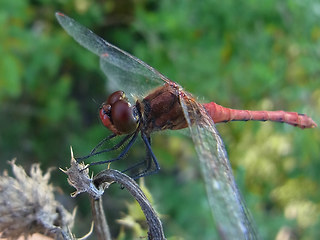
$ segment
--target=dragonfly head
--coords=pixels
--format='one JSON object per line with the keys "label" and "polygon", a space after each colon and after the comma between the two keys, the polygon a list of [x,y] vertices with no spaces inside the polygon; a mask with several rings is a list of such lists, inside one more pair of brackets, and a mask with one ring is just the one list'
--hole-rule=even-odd
{"label": "dragonfly head", "polygon": [[111,130],[113,132],[118,135],[125,134],[129,134],[133,132],[137,129],[139,119],[133,108],[126,97],[123,91],[116,91],[109,96],[107,100],[101,106],[99,112],[100,118],[104,126]]}

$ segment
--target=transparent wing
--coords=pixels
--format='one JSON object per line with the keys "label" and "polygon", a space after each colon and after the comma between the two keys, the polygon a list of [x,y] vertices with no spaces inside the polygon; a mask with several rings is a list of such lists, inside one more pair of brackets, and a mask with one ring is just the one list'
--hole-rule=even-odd
{"label": "transparent wing", "polygon": [[115,90],[123,90],[128,93],[129,92],[137,96],[145,94],[157,86],[165,82],[171,82],[166,77],[153,68],[137,58],[109,43],[94,33],[71,18],[61,13],[56,13],[56,17],[61,25],[66,31],[70,35],[81,45],[100,57],[100,64],[101,68],[109,80],[109,87],[111,86]]}
{"label": "transparent wing", "polygon": [[224,145],[221,138],[218,133],[211,118],[206,112],[203,106],[184,94],[180,94],[180,99],[183,109],[186,120],[187,119],[192,138],[194,142],[197,153],[200,160],[203,176],[205,180],[209,203],[211,207],[218,231],[222,239],[256,239],[256,235],[254,229],[251,224],[247,211],[235,182]]}

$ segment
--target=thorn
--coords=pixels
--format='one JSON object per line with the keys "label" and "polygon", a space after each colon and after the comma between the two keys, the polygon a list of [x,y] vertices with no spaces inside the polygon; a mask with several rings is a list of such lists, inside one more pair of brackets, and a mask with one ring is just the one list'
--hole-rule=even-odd
{"label": "thorn", "polygon": [[75,197],[80,193],[77,191],[74,192],[70,194],[72,198],[73,197],[74,198]]}
{"label": "thorn", "polygon": [[72,146],[70,146],[71,155],[71,159],[74,159],[74,156]]}

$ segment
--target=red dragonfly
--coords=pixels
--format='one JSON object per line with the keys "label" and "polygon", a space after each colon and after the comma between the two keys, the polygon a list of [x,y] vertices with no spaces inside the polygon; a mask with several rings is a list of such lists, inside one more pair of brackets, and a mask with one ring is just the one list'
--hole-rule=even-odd
{"label": "red dragonfly", "polygon": [[[114,88],[123,89],[132,95],[130,99],[137,96],[144,96],[146,97],[136,100],[132,106],[123,91],[117,91],[108,97],[107,101],[102,104],[99,112],[102,123],[114,133],[102,141],[97,146],[86,158],[100,153],[117,149],[127,141],[129,142],[124,151],[115,159],[91,163],[90,165],[112,162],[121,158],[126,154],[140,133],[147,149],[148,168],[138,176],[144,176],[158,171],[160,167],[151,149],[150,134],[155,131],[160,131],[168,129],[175,130],[189,127],[200,162],[207,189],[209,202],[215,219],[218,231],[222,239],[256,239],[256,234],[234,179],[225,148],[223,142],[216,129],[214,123],[233,121],[245,121],[249,120],[282,122],[302,128],[312,128],[318,125],[308,116],[294,112],[274,111],[260,111],[236,110],[223,107],[213,102],[206,104],[201,104],[178,84],[170,80],[159,72],[139,59],[105,41],[88,29],[62,13],[56,13],[56,17],[64,29],[80,44],[100,57],[100,66]],[[97,152],[97,148],[104,142],[118,135],[126,135],[118,144],[110,149]],[[149,166],[152,162],[153,168]]]}

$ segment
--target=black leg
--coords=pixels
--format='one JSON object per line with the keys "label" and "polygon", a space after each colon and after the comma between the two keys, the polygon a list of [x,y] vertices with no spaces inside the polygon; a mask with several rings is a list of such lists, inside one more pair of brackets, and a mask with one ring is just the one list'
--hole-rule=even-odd
{"label": "black leg", "polygon": [[[150,136],[146,136],[145,134],[141,133],[141,136],[145,144],[147,153],[147,157],[145,161],[141,162],[147,162],[147,166],[146,169],[137,175],[132,178],[135,179],[136,179],[147,176],[157,173],[160,169],[160,166],[152,150],[150,143]],[[151,161],[153,161],[155,168],[156,169],[150,170],[152,163]]]}
{"label": "black leg", "polygon": [[101,145],[108,141],[117,136],[114,132],[113,134],[112,134],[105,138],[101,141],[94,147],[90,153],[91,154],[95,153],[98,148],[100,148]]}
{"label": "black leg", "polygon": [[[122,152],[115,158],[114,159],[101,161],[95,162],[90,163],[85,169],[90,167],[90,166],[102,164],[113,162],[119,160],[124,157],[124,156],[129,150],[132,146],[134,142],[135,142],[139,132],[138,130],[131,134],[127,135],[122,141],[114,147],[113,146],[112,150],[119,148],[128,138],[132,137],[131,138],[128,144]],[[106,151],[103,150],[103,151],[98,152],[93,155],[95,155]],[[116,148],[117,145],[120,145],[120,146],[119,146]],[[110,149],[106,149],[109,150],[110,152]],[[119,144],[121,143],[121,145]],[[125,141],[124,140],[125,138]]]}
{"label": "black leg", "polygon": [[102,150],[97,152],[96,150],[105,142],[113,138],[118,135],[113,134],[107,137],[101,141],[99,143],[90,153],[89,155],[83,157],[79,157],[75,159],[78,161],[83,160],[99,154],[109,152],[115,150],[116,150],[122,146],[128,139],[134,135],[134,133],[126,135],[118,144],[117,144],[111,148]]}
{"label": "black leg", "polygon": [[122,171],[120,172],[124,173],[136,168],[140,166],[145,164],[146,162],[146,160],[142,160],[144,161],[141,161],[137,163]]}

